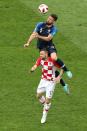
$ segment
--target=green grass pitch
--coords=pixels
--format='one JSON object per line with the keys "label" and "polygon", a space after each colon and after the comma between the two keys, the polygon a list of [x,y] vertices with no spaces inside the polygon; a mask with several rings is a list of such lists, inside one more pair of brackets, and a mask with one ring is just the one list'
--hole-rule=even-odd
{"label": "green grass pitch", "polygon": [[[0,0],[0,131],[87,131],[87,0],[45,0],[41,2],[41,0]],[[50,110],[48,116],[46,125],[40,125],[40,121],[42,113],[42,108],[37,99],[36,98],[36,89],[40,79],[40,71],[38,68],[34,74],[28,74],[29,70],[34,63],[39,54],[36,48],[36,43],[37,42],[33,41],[29,48],[25,49],[22,47],[27,40],[34,28],[36,23],[40,21],[44,21],[50,13],[54,13],[58,14],[59,18],[56,24],[59,29],[59,33],[55,36],[54,40],[57,50],[58,48],[58,53],[59,57],[63,59],[65,63],[73,73],[73,77],[70,81],[65,74],[64,77],[65,81],[69,84],[71,91],[71,96],[67,96],[64,92],[60,84],[56,86],[55,92],[52,101],[52,106]],[[40,14],[37,9],[39,4],[44,3],[49,6],[49,11],[47,14],[43,15]]]}

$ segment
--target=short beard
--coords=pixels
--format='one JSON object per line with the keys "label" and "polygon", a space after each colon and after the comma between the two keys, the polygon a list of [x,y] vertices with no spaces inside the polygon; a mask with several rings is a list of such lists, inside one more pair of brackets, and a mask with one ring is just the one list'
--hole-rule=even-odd
{"label": "short beard", "polygon": [[45,57],[43,58],[42,59],[42,60],[46,60],[46,57]]}
{"label": "short beard", "polygon": [[46,22],[46,26],[47,24],[48,26],[53,24],[51,23]]}
{"label": "short beard", "polygon": [[42,58],[42,60],[45,60],[45,58]]}

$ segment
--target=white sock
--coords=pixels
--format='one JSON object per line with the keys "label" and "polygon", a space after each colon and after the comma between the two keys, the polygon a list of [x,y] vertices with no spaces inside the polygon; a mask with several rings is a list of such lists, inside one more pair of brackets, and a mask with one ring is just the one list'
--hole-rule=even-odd
{"label": "white sock", "polygon": [[39,99],[40,103],[43,104],[45,103],[45,97],[43,96],[42,95]]}
{"label": "white sock", "polygon": [[50,108],[51,106],[51,103],[47,104],[45,102],[43,113],[45,110],[47,113]]}

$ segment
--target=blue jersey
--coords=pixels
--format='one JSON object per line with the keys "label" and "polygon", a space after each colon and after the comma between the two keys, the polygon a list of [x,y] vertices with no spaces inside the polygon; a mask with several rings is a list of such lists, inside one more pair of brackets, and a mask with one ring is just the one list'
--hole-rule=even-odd
{"label": "blue jersey", "polygon": [[[53,36],[57,33],[57,29],[53,24],[51,27],[47,27],[46,23],[44,22],[39,22],[36,26],[34,30],[35,33],[36,31],[39,35],[43,36],[47,36],[46,37],[50,34]],[[37,46],[39,49],[46,48],[48,46],[52,46],[53,44],[52,40],[48,41],[42,40],[43,39],[38,39],[37,42]]]}

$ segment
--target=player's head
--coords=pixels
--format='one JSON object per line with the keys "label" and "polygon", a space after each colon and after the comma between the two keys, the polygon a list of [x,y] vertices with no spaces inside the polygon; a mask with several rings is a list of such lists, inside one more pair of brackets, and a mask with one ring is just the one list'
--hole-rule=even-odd
{"label": "player's head", "polygon": [[48,16],[50,17],[47,18],[46,24],[49,25],[53,25],[56,20],[57,22],[58,16],[56,14],[52,14]]}
{"label": "player's head", "polygon": [[40,52],[40,57],[45,60],[48,56],[48,51],[44,48],[45,49],[41,49]]}

